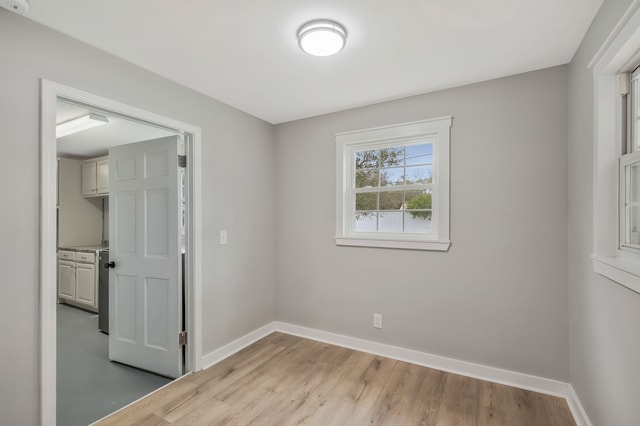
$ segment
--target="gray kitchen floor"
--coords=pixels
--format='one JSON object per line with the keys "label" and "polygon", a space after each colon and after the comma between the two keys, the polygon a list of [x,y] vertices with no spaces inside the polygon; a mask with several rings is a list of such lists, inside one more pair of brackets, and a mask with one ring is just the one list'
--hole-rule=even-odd
{"label": "gray kitchen floor", "polygon": [[95,314],[58,303],[57,312],[57,426],[74,426],[87,425],[109,414],[171,381],[172,380],[113,362],[108,360],[108,336],[98,331],[97,324],[98,318]]}

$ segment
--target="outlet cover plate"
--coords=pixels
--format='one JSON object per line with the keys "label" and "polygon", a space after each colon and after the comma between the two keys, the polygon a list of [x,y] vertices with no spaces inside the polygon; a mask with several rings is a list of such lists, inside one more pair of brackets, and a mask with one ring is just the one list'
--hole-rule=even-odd
{"label": "outlet cover plate", "polygon": [[373,320],[373,327],[381,329],[382,327],[382,314],[374,313]]}

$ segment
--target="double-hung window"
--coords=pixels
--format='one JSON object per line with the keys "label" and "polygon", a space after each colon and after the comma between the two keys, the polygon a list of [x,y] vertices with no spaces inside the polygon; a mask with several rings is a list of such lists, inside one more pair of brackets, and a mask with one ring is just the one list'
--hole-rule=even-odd
{"label": "double-hung window", "polygon": [[634,2],[627,10],[589,64],[593,71],[594,126],[593,211],[593,252],[592,256],[594,271],[620,284],[640,293],[640,125],[638,121],[640,110],[640,73],[635,69],[640,62],[640,7],[640,3]]}
{"label": "double-hung window", "polygon": [[449,153],[451,116],[436,119],[336,134],[337,158],[337,203],[336,244],[348,245],[447,251],[450,244],[449,237]]}
{"label": "double-hung window", "polygon": [[[620,248],[630,253],[640,254],[640,119],[639,115],[640,109],[640,68],[636,69],[631,75],[630,93],[626,95],[627,99],[623,104],[622,123],[623,133],[627,136],[622,138],[622,153],[619,166],[620,176],[620,200],[621,204],[620,213]],[[628,74],[621,76],[626,79]]]}

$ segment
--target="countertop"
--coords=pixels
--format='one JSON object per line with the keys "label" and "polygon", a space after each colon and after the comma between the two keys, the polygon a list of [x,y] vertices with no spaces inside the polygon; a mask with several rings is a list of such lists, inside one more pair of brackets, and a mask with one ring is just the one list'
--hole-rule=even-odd
{"label": "countertop", "polygon": [[58,249],[59,250],[87,252],[96,252],[104,249],[108,249],[110,247],[107,245],[88,245],[84,246],[59,246]]}

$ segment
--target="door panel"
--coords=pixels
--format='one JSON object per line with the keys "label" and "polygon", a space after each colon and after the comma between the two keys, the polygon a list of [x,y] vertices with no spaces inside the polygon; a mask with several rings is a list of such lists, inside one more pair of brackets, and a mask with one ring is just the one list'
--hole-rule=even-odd
{"label": "door panel", "polygon": [[[111,219],[110,222],[110,247],[115,247],[117,252],[123,255],[136,255],[136,216],[137,194],[134,192],[122,192],[115,194],[112,190],[113,195],[110,194],[110,208],[115,210],[115,216],[118,220],[119,226],[115,229],[116,235],[115,240],[112,236]],[[116,199],[116,204],[111,204],[112,197]]]}
{"label": "door panel", "polygon": [[168,208],[169,210],[169,194],[167,190],[162,189],[147,191],[145,200],[146,230],[146,242],[147,256],[161,258],[168,258],[170,254],[169,239],[169,234],[165,231],[169,225]]}
{"label": "door panel", "polygon": [[145,285],[146,313],[147,317],[145,322],[146,326],[145,334],[146,338],[146,344],[161,350],[169,350],[169,343],[166,333],[163,331],[168,328],[166,312],[169,308],[170,296],[169,298],[170,288],[170,284],[168,280],[147,278]]}
{"label": "door panel", "polygon": [[136,277],[119,274],[117,274],[114,285],[116,304],[110,304],[110,315],[116,318],[117,324],[115,331],[109,332],[118,340],[130,343],[135,344],[137,340],[136,333]]}
{"label": "door panel", "polygon": [[182,306],[181,268],[179,240],[179,214],[178,137],[171,137],[111,148],[110,153],[110,205],[113,212],[110,216],[110,258],[116,265],[110,272],[110,303],[110,359],[171,377],[179,377],[182,373],[182,351],[179,345],[179,334],[181,330]]}

